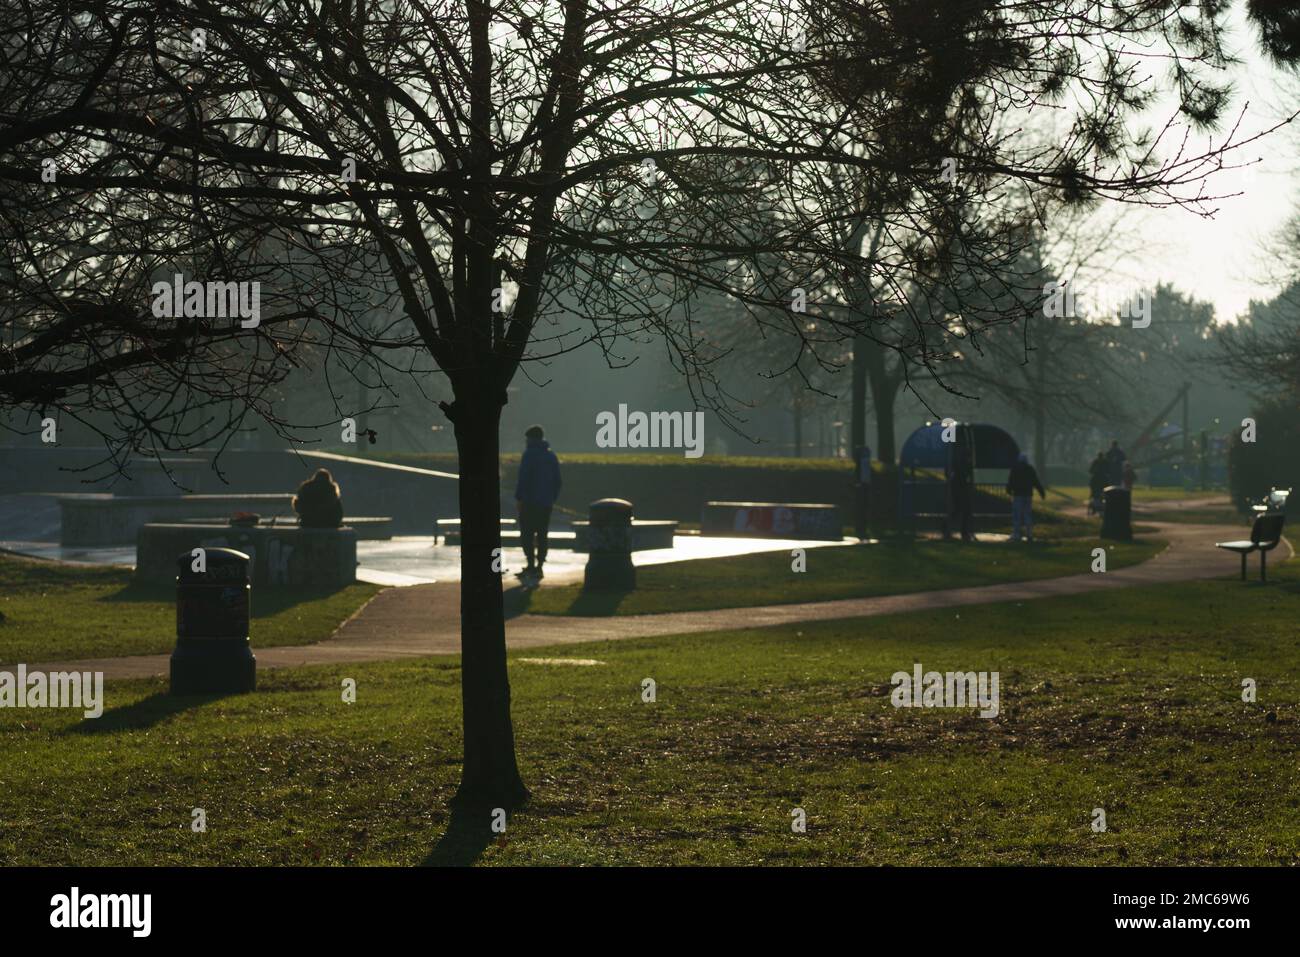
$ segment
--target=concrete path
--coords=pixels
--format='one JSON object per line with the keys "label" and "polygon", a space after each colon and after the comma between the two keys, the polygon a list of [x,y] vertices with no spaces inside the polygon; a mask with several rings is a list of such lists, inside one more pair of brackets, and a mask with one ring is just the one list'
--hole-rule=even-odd
{"label": "concrete path", "polygon": [[[1083,573],[1059,578],[880,597],[719,610],[601,618],[564,617],[517,614],[507,620],[507,644],[512,649],[768,626],[899,613],[1007,601],[1021,601],[1177,581],[1197,580],[1235,575],[1239,569],[1238,557],[1213,547],[1214,542],[1244,537],[1243,527],[1161,523],[1159,533],[1171,546],[1146,563],[1101,574]],[[459,584],[437,583],[384,590],[341,626],[329,640],[311,645],[259,649],[254,647],[260,669],[321,664],[387,660],[459,653]],[[168,655],[150,655],[28,665],[29,670],[67,670],[102,671],[111,679],[165,675],[168,671]],[[1292,553],[1288,542],[1274,554],[1274,562]],[[1085,552],[1080,565],[1089,562]]]}

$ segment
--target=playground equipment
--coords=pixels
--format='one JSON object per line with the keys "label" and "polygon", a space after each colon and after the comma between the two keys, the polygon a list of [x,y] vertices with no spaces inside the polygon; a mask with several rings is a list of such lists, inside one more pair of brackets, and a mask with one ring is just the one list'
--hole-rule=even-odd
{"label": "playground equipment", "polygon": [[[978,423],[957,423],[947,420],[949,424],[928,424],[914,431],[903,444],[899,457],[899,521],[901,526],[915,529],[919,519],[939,519],[946,535],[955,511],[949,479],[965,470],[965,478],[971,488],[971,509],[973,518],[1010,519],[1011,502],[1005,491],[1006,474],[1019,455],[1019,446],[1009,433],[995,425]],[[979,472],[996,469],[998,473],[981,482]]]}

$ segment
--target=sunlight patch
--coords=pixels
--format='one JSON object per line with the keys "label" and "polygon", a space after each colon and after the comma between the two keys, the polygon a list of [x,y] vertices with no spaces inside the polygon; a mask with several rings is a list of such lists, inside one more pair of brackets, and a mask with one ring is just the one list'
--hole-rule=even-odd
{"label": "sunlight patch", "polygon": [[605,664],[603,662],[595,659],[579,658],[518,658],[518,662],[543,665],[578,666],[593,666]]}

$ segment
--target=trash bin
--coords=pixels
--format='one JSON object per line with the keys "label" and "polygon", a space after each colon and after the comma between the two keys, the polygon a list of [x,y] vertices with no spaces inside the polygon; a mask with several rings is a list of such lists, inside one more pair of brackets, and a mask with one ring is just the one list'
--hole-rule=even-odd
{"label": "trash bin", "polygon": [[1103,513],[1101,538],[1124,541],[1131,541],[1133,537],[1131,522],[1131,491],[1121,486],[1108,486],[1103,491]]}
{"label": "trash bin", "polygon": [[249,631],[250,592],[249,569],[250,559],[247,554],[228,548],[205,548],[203,558],[204,569],[195,571],[195,557],[188,551],[177,558],[176,628],[177,644],[170,660],[171,693],[178,695],[247,692],[255,690],[256,659],[251,651]]}
{"label": "trash bin", "polygon": [[589,507],[589,556],[584,575],[584,590],[597,591],[630,591],[636,588],[635,569],[631,561],[633,504],[623,499],[607,498],[592,502]]}

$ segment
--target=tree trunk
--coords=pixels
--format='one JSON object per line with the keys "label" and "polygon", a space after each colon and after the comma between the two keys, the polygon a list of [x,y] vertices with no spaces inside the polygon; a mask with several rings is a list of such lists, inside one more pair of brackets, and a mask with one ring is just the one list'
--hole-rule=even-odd
{"label": "tree trunk", "polygon": [[860,337],[864,359],[866,379],[869,384],[877,420],[877,446],[875,457],[883,463],[892,464],[896,457],[896,443],[894,425],[896,399],[900,381],[898,376],[890,375],[887,366],[885,350],[881,345],[865,337]]}
{"label": "tree trunk", "polygon": [[877,442],[878,448],[877,457],[880,461],[893,465],[896,459],[895,408],[897,393],[893,388],[879,390],[879,395],[873,400],[877,411]]}
{"label": "tree trunk", "polygon": [[793,406],[794,457],[802,457],[803,451],[803,420],[802,407],[798,397],[796,395]]}
{"label": "tree trunk", "polygon": [[885,374],[883,356],[881,356],[880,371],[871,370],[870,381],[873,405],[877,420],[877,447],[876,456],[880,461],[890,464],[896,461],[895,410],[898,387],[893,378]]}
{"label": "tree trunk", "polygon": [[1041,404],[1034,410],[1034,466],[1039,472],[1040,478],[1046,486],[1047,482],[1046,461],[1046,416]]}
{"label": "tree trunk", "polygon": [[867,384],[867,339],[863,336],[855,336],[853,343],[853,354],[850,419],[850,455],[856,456],[858,449],[866,444],[865,411]]}
{"label": "tree trunk", "polygon": [[464,753],[461,785],[452,803],[460,807],[515,809],[530,797],[518,771],[510,709],[510,688],[507,674],[504,613],[500,565],[500,516],[499,435],[501,403],[487,396],[477,396],[467,404],[459,398],[448,413],[454,425],[459,457],[459,496],[461,527],[461,572],[462,682]]}

